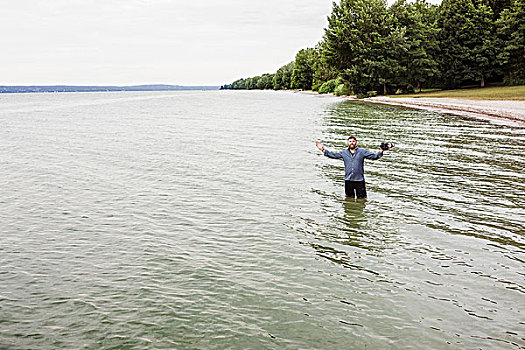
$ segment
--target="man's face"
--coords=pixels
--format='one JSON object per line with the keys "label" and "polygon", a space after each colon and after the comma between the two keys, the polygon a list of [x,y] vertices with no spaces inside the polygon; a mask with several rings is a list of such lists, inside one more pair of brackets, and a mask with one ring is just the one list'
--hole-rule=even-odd
{"label": "man's face", "polygon": [[352,138],[351,138],[348,140],[349,148],[353,150],[354,149],[356,148],[357,144],[357,140],[356,140]]}

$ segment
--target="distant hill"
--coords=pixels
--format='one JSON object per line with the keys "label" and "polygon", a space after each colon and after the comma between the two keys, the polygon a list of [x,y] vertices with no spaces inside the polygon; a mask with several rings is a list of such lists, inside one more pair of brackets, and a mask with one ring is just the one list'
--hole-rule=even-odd
{"label": "distant hill", "polygon": [[118,86],[77,86],[61,85],[39,86],[0,86],[0,93],[26,93],[49,92],[90,92],[113,91],[173,91],[196,90],[218,90],[220,86],[183,86],[175,85],[153,84],[151,85]]}

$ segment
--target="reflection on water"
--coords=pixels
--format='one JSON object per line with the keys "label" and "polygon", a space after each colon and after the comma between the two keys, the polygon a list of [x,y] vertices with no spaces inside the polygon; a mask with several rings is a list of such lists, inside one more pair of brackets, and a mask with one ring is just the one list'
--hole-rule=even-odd
{"label": "reflection on water", "polygon": [[[367,223],[367,217],[363,214],[366,206],[366,199],[356,199],[345,197],[343,203],[344,212],[342,217],[337,219],[346,232],[348,236],[347,244],[359,247],[362,237],[360,237],[363,233]],[[368,246],[361,246],[366,249]]]}
{"label": "reflection on water", "polygon": [[367,199],[360,199],[345,197],[343,202],[344,210],[344,214],[345,212],[344,218],[348,220],[349,223],[358,223],[363,221],[363,212],[366,206]]}

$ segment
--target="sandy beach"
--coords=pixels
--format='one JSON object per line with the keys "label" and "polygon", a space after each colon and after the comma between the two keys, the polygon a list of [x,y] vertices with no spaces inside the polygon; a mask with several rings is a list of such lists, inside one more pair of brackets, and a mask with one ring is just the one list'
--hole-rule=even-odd
{"label": "sandy beach", "polygon": [[361,100],[363,101],[422,109],[467,116],[511,122],[521,126],[525,126],[525,101],[504,101],[482,100],[452,99],[454,98],[394,98],[379,96],[377,97],[368,98]]}

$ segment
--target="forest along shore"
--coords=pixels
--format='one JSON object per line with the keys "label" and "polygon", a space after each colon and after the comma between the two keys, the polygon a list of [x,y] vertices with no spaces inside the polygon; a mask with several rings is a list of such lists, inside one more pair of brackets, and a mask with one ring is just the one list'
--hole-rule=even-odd
{"label": "forest along shore", "polygon": [[[360,101],[409,107],[468,116],[503,120],[513,122],[521,126],[525,126],[525,101],[507,101],[477,100],[446,98],[395,98],[381,96],[363,99]],[[349,97],[351,100],[356,98]]]}

